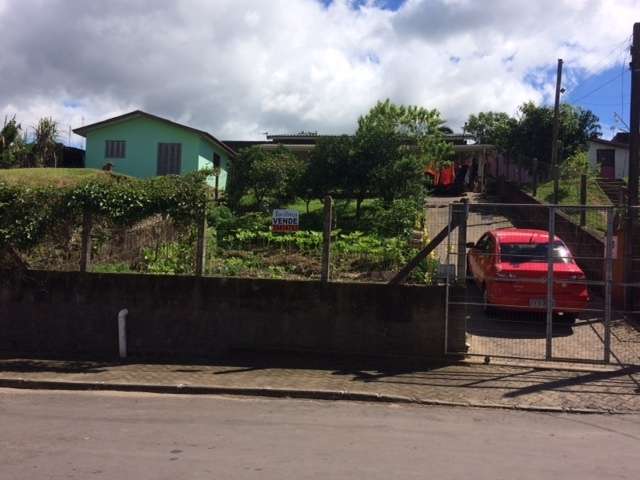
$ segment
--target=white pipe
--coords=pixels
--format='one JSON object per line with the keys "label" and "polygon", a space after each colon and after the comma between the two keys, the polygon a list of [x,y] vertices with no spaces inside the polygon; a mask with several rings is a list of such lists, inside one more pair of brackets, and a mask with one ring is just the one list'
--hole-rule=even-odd
{"label": "white pipe", "polygon": [[122,360],[127,357],[127,349],[126,326],[126,321],[128,313],[128,309],[121,309],[118,314],[118,329],[119,351],[119,356]]}

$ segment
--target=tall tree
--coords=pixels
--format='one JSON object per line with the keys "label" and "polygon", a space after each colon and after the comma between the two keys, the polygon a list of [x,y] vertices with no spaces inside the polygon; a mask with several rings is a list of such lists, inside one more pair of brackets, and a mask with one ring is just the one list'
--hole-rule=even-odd
{"label": "tall tree", "polygon": [[9,119],[5,117],[2,129],[0,131],[0,168],[9,168],[18,166],[26,150],[25,143],[21,135],[21,125],[17,123],[15,115]]}
{"label": "tall tree", "polygon": [[36,157],[36,161],[39,166],[49,166],[57,167],[57,142],[59,135],[59,130],[57,122],[52,117],[42,117],[39,121],[35,128],[35,139],[33,149]]}
{"label": "tall tree", "polygon": [[253,194],[258,208],[263,208],[266,201],[272,201],[281,202],[288,198],[293,197],[304,167],[302,162],[284,147],[280,147],[272,151],[267,151],[258,145],[242,150],[230,165],[228,192],[230,202],[233,207],[239,207],[241,198],[247,194]]}
{"label": "tall tree", "polygon": [[305,200],[308,212],[310,200],[315,199],[321,199],[327,194],[341,194],[348,189],[349,168],[354,154],[354,138],[346,135],[331,137],[321,137],[314,148],[306,164],[304,172],[300,179],[297,190],[299,196]]}
{"label": "tall tree", "polygon": [[470,115],[464,127],[465,132],[472,134],[479,143],[495,145],[502,151],[509,151],[512,147],[512,143],[514,132],[518,124],[517,120],[502,112],[498,112],[488,111]]}
{"label": "tall tree", "polygon": [[443,132],[444,123],[438,111],[416,106],[397,105],[388,100],[378,103],[365,115],[359,118],[355,141],[354,170],[357,174],[350,180],[351,188],[358,205],[367,194],[381,197],[389,204],[394,198],[418,195],[422,191],[425,167],[429,164],[441,165],[450,161],[453,151],[452,147],[445,139]]}
{"label": "tall tree", "polygon": [[[517,118],[511,117],[505,113],[499,112],[481,112],[476,115],[471,115],[465,125],[465,130],[474,135],[479,142],[495,145],[499,151],[523,156],[527,161],[537,157],[543,170],[549,171],[551,151],[553,116],[553,108],[545,106],[537,106],[532,101],[520,105]],[[563,103],[560,107],[560,125],[559,138],[561,146],[558,159],[562,162],[585,148],[588,139],[601,134],[599,119],[593,112]]]}

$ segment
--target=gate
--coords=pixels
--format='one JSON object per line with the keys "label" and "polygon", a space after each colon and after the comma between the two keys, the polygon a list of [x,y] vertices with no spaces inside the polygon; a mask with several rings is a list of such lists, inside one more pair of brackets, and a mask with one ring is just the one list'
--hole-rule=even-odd
{"label": "gate", "polygon": [[640,248],[624,257],[620,242],[625,213],[612,206],[576,206],[531,204],[451,203],[445,208],[427,210],[427,225],[440,223],[450,225],[447,240],[435,253],[440,263],[440,274],[446,285],[446,325],[463,325],[467,333],[467,354],[489,357],[630,365],[640,365],[640,326],[637,321],[640,306],[628,303],[637,293],[640,298],[640,284],[622,276],[624,258],[640,269]]}

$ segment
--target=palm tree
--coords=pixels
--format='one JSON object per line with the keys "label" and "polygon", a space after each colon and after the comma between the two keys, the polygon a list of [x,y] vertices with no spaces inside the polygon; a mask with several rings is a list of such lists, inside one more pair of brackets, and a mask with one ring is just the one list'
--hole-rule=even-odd
{"label": "palm tree", "polygon": [[59,134],[59,130],[57,122],[50,117],[42,117],[39,121],[36,127],[34,127],[35,133],[35,139],[34,146],[36,162],[40,166],[44,166],[53,164],[54,168],[57,167],[56,148],[56,144]]}

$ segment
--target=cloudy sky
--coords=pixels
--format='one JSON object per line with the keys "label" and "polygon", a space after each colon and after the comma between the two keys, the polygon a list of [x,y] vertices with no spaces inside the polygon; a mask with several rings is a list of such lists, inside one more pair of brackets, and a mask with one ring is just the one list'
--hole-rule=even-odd
{"label": "cloudy sky", "polygon": [[[67,143],[69,126],[76,127],[138,108],[206,130],[223,139],[263,139],[263,132],[279,133],[307,130],[323,133],[353,132],[355,120],[380,98],[439,109],[451,127],[459,130],[470,113],[486,110],[499,110],[514,114],[518,105],[527,100],[543,103],[552,102],[557,57],[565,59],[565,100],[594,110],[602,119],[604,136],[610,137],[617,125],[614,112],[628,119],[629,84],[628,49],[633,21],[640,21],[640,0],[99,0],[0,0],[0,115],[13,114],[28,128],[44,115],[55,117],[65,132],[63,139]],[[80,143],[79,137],[71,136],[72,144]]]}

